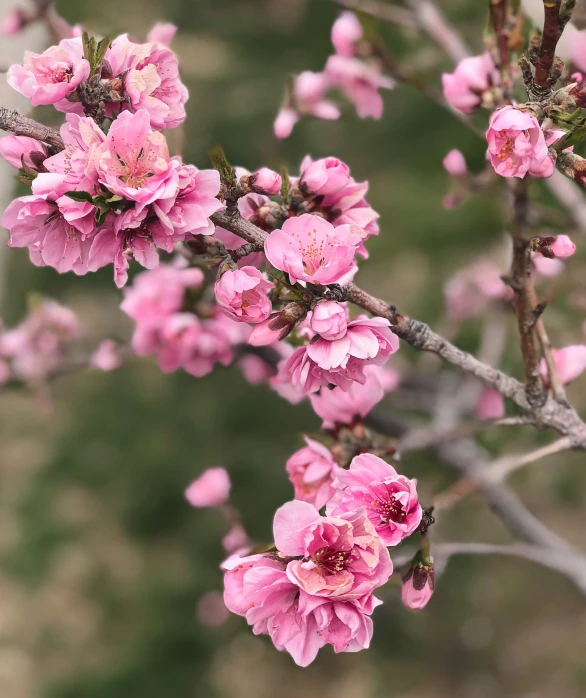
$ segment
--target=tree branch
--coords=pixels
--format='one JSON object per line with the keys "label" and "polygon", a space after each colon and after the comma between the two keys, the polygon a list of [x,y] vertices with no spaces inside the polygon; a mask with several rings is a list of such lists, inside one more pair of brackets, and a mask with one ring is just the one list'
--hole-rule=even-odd
{"label": "tree branch", "polygon": [[562,35],[565,24],[561,20],[560,13],[562,0],[543,0],[544,10],[544,23],[541,41],[538,51],[538,57],[535,63],[535,70],[534,81],[537,86],[551,90],[550,78],[556,50],[557,44]]}
{"label": "tree branch", "polygon": [[0,129],[19,136],[27,136],[38,140],[60,149],[64,148],[63,140],[57,131],[19,114],[18,112],[9,110],[0,106]]}
{"label": "tree branch", "polygon": [[334,3],[347,9],[366,14],[380,20],[399,25],[411,29],[418,28],[418,22],[415,14],[404,8],[398,7],[379,0],[333,0]]}

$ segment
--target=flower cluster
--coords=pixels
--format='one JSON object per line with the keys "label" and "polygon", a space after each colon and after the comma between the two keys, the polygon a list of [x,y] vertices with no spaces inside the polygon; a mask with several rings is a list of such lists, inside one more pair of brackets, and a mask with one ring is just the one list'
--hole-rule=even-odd
{"label": "flower cluster", "polygon": [[[128,277],[129,260],[133,258],[148,269],[158,264],[157,248],[171,253],[174,245],[196,234],[214,232],[210,216],[224,206],[217,198],[221,182],[216,170],[201,170],[183,163],[179,156],[170,156],[165,137],[158,130],[180,125],[185,118],[186,89],[179,78],[177,58],[161,40],[138,44],[123,35],[111,42],[91,66],[84,56],[96,44],[80,37],[66,39],[39,55],[27,52],[23,64],[10,66],[8,84],[30,99],[33,105],[50,105],[68,114],[60,133],[66,148],[52,156],[43,144],[29,137],[11,136],[0,140],[0,155],[21,171],[21,178],[31,186],[31,194],[14,200],[4,213],[2,223],[11,233],[9,245],[28,248],[32,263],[82,275],[113,262],[116,284],[123,287]],[[169,30],[152,32],[169,41]]]}
{"label": "flower cluster", "polygon": [[363,28],[357,16],[351,12],[343,12],[335,22],[331,31],[331,38],[335,53],[328,58],[324,70],[319,73],[306,71],[296,76],[275,121],[274,132],[277,138],[283,139],[290,136],[295,125],[302,116],[309,116],[329,120],[339,119],[341,113],[337,104],[326,98],[326,94],[331,90],[336,89],[343,93],[355,107],[359,118],[381,119],[384,105],[379,89],[392,89],[395,85],[394,80],[383,75],[380,61],[370,43],[365,40]]}

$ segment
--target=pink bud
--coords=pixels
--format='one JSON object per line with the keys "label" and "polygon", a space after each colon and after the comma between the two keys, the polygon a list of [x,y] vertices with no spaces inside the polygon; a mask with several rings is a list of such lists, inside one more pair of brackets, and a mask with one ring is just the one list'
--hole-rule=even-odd
{"label": "pink bud", "polygon": [[298,112],[289,107],[284,107],[279,112],[273,126],[275,137],[279,139],[285,139],[290,136],[296,123],[298,122],[299,118]]}
{"label": "pink bud", "polygon": [[[555,363],[560,379],[563,384],[569,383],[579,376],[586,368],[586,345],[572,345],[559,349],[553,349],[552,351]],[[548,385],[548,375],[547,366],[543,358],[540,365],[541,376]]]}
{"label": "pink bud", "polygon": [[23,29],[26,24],[26,17],[24,12],[18,8],[14,8],[9,12],[0,25],[0,35],[7,36],[12,36],[18,34]]}
{"label": "pink bud", "polygon": [[118,345],[113,340],[107,339],[102,341],[95,352],[91,356],[89,361],[90,365],[104,371],[111,371],[119,368],[122,364],[122,358],[120,354]]}
{"label": "pink bud", "polygon": [[331,32],[331,40],[337,54],[347,57],[353,57],[355,54],[355,44],[360,41],[363,35],[363,28],[357,16],[352,12],[343,12],[334,23]]}
{"label": "pink bud", "polygon": [[282,328],[273,329],[270,327],[277,314],[272,314],[268,319],[254,326],[248,338],[248,343],[253,346],[264,346],[272,344],[278,341],[282,332]]}
{"label": "pink bud", "polygon": [[228,499],[231,484],[227,471],[222,467],[216,467],[205,470],[201,476],[191,483],[185,492],[185,496],[190,504],[195,507],[216,507],[225,504]]}
{"label": "pink bud", "polygon": [[402,592],[402,600],[404,605],[413,610],[419,610],[426,606],[430,599],[433,593],[435,584],[435,577],[432,562],[425,566],[421,562],[409,569],[403,581]]}
{"label": "pink bud", "polygon": [[331,341],[340,339],[345,336],[347,328],[347,309],[342,305],[333,301],[322,301],[316,305],[311,318],[311,329],[318,334],[324,339]]}
{"label": "pink bud", "polygon": [[559,235],[555,238],[555,242],[549,246],[555,257],[564,259],[573,255],[576,249],[576,245],[571,240],[569,236],[565,235]]}
{"label": "pink bud", "polygon": [[452,177],[459,178],[465,177],[467,173],[467,166],[463,155],[458,149],[452,149],[445,157],[442,162],[445,169]]}
{"label": "pink bud", "polygon": [[34,168],[34,164],[31,158],[31,153],[36,152],[46,157],[46,150],[44,145],[39,141],[30,137],[9,135],[11,136],[0,137],[0,157],[4,158],[11,166],[18,169],[22,168],[22,162],[21,158],[24,159],[25,164]]}
{"label": "pink bud", "polygon": [[280,175],[269,168],[263,167],[254,174],[250,176],[249,183],[253,191],[261,194],[270,195],[275,195],[279,193],[282,183],[282,179]]}
{"label": "pink bud", "polygon": [[159,22],[154,25],[147,35],[147,42],[156,42],[164,44],[165,46],[169,46],[177,31],[177,26],[171,23],[163,23]]}
{"label": "pink bud", "polygon": [[505,410],[504,401],[502,395],[496,390],[492,388],[485,388],[482,393],[474,409],[475,415],[480,420],[500,419],[504,416]]}

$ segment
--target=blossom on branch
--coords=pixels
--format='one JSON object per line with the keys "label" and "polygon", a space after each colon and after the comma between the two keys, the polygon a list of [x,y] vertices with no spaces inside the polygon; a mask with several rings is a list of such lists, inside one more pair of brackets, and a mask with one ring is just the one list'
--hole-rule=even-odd
{"label": "blossom on branch", "polygon": [[442,78],[444,96],[451,106],[466,114],[470,114],[481,106],[491,107],[494,101],[491,95],[492,88],[500,84],[500,74],[488,52],[478,56],[464,58],[457,66],[454,73],[443,73]]}
{"label": "blossom on branch", "polygon": [[225,272],[218,280],[215,285],[215,294],[218,305],[228,317],[238,321],[257,324],[265,320],[271,313],[272,305],[267,295],[268,291],[273,288],[274,284],[266,280],[262,273],[253,266],[245,266],[238,270]]}
{"label": "blossom on branch", "polygon": [[333,485],[334,477],[337,467],[331,451],[327,447],[315,440],[305,436],[306,446],[296,452],[287,460],[286,469],[290,480],[294,487],[295,499],[311,503],[318,511],[329,501],[336,491]]}

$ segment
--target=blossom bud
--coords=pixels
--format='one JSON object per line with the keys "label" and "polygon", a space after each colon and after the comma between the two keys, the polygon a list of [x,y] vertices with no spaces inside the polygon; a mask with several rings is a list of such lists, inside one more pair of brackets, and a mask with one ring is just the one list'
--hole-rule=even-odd
{"label": "blossom bud", "polygon": [[24,12],[20,9],[14,7],[8,14],[0,24],[0,35],[9,36],[17,35],[27,24],[27,18]]}
{"label": "blossom bud", "polygon": [[[552,349],[552,353],[557,371],[562,384],[568,384],[574,380],[583,373],[586,368],[586,345],[570,345],[559,349]],[[540,366],[540,371],[545,384],[548,385],[549,381],[548,371],[545,359],[542,359]]]}
{"label": "blossom bud", "polygon": [[445,157],[442,162],[445,170],[454,178],[462,178],[466,176],[467,172],[466,162],[462,153],[456,149],[452,149]]}
{"label": "blossom bud", "polygon": [[355,45],[362,39],[363,33],[363,28],[357,16],[352,12],[343,12],[340,16],[333,24],[331,32],[331,40],[337,54],[347,57],[353,57],[355,54]]}
{"label": "blossom bud", "polygon": [[559,258],[564,259],[573,255],[576,249],[576,246],[567,235],[559,235],[557,236],[543,236],[537,237],[531,240],[531,249],[539,253],[548,258]]}
{"label": "blossom bud", "polygon": [[299,115],[297,111],[290,107],[284,107],[279,112],[274,123],[273,130],[274,128],[274,135],[279,139],[285,139],[290,136],[295,125],[299,120]]}
{"label": "blossom bud", "polygon": [[430,599],[433,593],[435,585],[435,577],[433,565],[431,558],[426,562],[419,562],[410,568],[404,578],[402,589],[402,600],[404,605],[413,610],[419,610],[426,606]]}
{"label": "blossom bud", "polygon": [[342,305],[333,301],[322,301],[317,304],[313,311],[311,321],[311,329],[324,339],[332,341],[340,339],[345,336],[347,328],[347,309]]}
{"label": "blossom bud", "polygon": [[269,168],[264,167],[249,177],[249,185],[251,189],[257,193],[268,195],[275,195],[279,193],[282,183],[282,179],[280,175]]}
{"label": "blossom bud", "polygon": [[247,342],[253,346],[265,346],[284,339],[304,319],[307,314],[307,308],[303,303],[293,302],[287,305],[283,310],[277,313],[273,313],[268,319],[254,327]]}
{"label": "blossom bud", "polygon": [[199,478],[192,482],[185,492],[185,496],[190,504],[195,507],[215,507],[223,505],[227,502],[231,485],[228,473],[223,467],[216,467],[205,470]]}
{"label": "blossom bud", "polygon": [[299,184],[301,189],[322,196],[333,194],[339,191],[350,182],[350,171],[347,165],[338,159],[333,157],[329,157],[315,161],[313,161],[307,156],[302,163],[301,168],[301,175]]}

